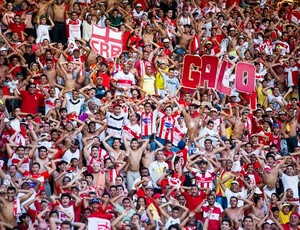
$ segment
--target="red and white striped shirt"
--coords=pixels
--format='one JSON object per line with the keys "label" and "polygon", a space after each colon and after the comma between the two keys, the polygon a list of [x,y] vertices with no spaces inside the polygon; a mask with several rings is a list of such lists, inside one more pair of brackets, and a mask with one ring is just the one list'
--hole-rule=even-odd
{"label": "red and white striped shirt", "polygon": [[212,189],[213,187],[213,180],[215,176],[215,173],[210,171],[206,171],[205,173],[201,173],[200,171],[196,169],[192,169],[192,172],[191,172],[195,177],[197,185],[201,188],[208,188]]}
{"label": "red and white striped shirt", "polygon": [[126,138],[126,140],[130,141],[134,138],[140,138],[142,137],[141,128],[138,124],[130,125],[132,124],[128,124],[123,126],[122,136]]}
{"label": "red and white striped shirt", "polygon": [[[13,154],[9,160],[8,161],[7,166],[13,165],[17,165],[22,159],[15,153],[13,153]],[[24,160],[23,165],[22,163],[21,168],[27,171],[30,171],[30,159],[26,157]]]}
{"label": "red and white striped shirt", "polygon": [[176,124],[174,129],[173,136],[173,140],[172,144],[175,146],[178,146],[178,144],[186,133],[187,133],[187,127],[184,125],[180,126],[179,124]]}
{"label": "red and white striped shirt", "polygon": [[170,140],[168,141],[173,142],[173,135],[175,123],[177,120],[179,116],[178,112],[176,112],[170,116],[165,115],[165,113],[161,112],[159,112],[159,114],[160,120],[158,129],[157,136],[158,137],[165,140]]}
{"label": "red and white striped shirt", "polygon": [[140,116],[141,126],[142,137],[143,136],[149,136],[156,132],[156,126],[157,110],[155,110],[151,112],[147,114],[148,113],[142,112],[138,112]]}

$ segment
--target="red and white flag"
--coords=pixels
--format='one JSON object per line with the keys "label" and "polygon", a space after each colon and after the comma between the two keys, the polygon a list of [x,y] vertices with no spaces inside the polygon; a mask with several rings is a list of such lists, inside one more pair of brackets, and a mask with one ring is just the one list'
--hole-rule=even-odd
{"label": "red and white flag", "polygon": [[105,58],[110,58],[115,57],[120,55],[122,51],[122,32],[115,31],[107,27],[101,27],[101,28],[95,25],[93,25],[92,29],[92,33],[90,41],[90,45],[93,50],[100,55]]}
{"label": "red and white flag", "polygon": [[111,224],[109,220],[100,218],[92,217],[90,218],[88,218],[88,228],[86,229],[91,230],[111,230]]}

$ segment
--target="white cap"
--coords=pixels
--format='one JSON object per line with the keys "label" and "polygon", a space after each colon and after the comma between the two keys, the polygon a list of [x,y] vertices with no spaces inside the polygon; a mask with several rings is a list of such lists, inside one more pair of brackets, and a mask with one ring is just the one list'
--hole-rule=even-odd
{"label": "white cap", "polygon": [[270,224],[274,224],[274,221],[273,221],[269,219],[269,220],[266,221],[266,223]]}
{"label": "white cap", "polygon": [[135,6],[137,7],[141,7],[143,6],[139,3]]}
{"label": "white cap", "polygon": [[162,43],[169,42],[171,41],[167,38],[166,38],[162,41],[164,42]]}
{"label": "white cap", "polygon": [[231,182],[231,184],[235,184],[239,185],[239,182],[235,180]]}
{"label": "white cap", "polygon": [[272,108],[269,107],[264,111],[268,112],[272,112],[273,111]]}
{"label": "white cap", "polygon": [[258,195],[262,194],[262,192],[257,186],[254,191],[255,194],[260,194]]}

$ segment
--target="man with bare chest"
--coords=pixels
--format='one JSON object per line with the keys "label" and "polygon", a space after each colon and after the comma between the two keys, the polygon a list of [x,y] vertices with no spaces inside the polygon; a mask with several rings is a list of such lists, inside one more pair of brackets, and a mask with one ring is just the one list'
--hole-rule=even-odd
{"label": "man with bare chest", "polygon": [[49,0],[51,1],[45,0],[43,0],[39,2],[38,5],[38,10],[35,17],[34,18],[34,23],[36,23],[38,18],[40,18],[41,15],[46,15],[48,8],[55,0]]}
{"label": "man with bare chest", "polygon": [[131,189],[135,180],[136,179],[140,177],[140,173],[139,171],[141,158],[144,151],[149,143],[149,139],[146,140],[140,148],[139,145],[137,138],[133,138],[130,143],[130,147],[125,137],[123,140],[125,146],[127,159],[128,163],[127,176],[127,180],[128,190],[132,190]]}
{"label": "man with bare chest", "polygon": [[[67,63],[58,63],[57,70],[58,70],[58,74],[63,78],[65,85],[65,91],[70,91],[73,89],[79,89],[84,80],[84,76],[81,76],[80,74],[82,67],[82,63],[71,63],[65,62]],[[66,66],[64,65],[67,64]]]}
{"label": "man with bare chest", "polygon": [[57,0],[53,5],[53,20],[55,25],[53,29],[53,41],[56,42],[60,41],[64,44],[66,41],[66,29],[64,21],[65,17],[66,5],[64,0]]}
{"label": "man with bare chest", "polygon": [[242,198],[239,198],[238,198],[234,196],[230,198],[230,208],[226,208],[224,212],[224,217],[228,217],[232,222],[232,225],[239,227],[236,225],[242,225],[240,224],[242,220],[244,215],[244,211],[250,207],[253,203],[247,200],[244,201],[248,203],[245,205],[237,208],[238,200]]}
{"label": "man with bare chest", "polygon": [[179,39],[179,44],[182,49],[187,50],[188,50],[190,42],[192,38],[192,35],[190,34],[191,26],[187,24],[185,25],[184,26],[184,31],[179,30],[181,35]]}
{"label": "man with bare chest", "polygon": [[155,160],[155,155],[157,151],[162,150],[163,150],[164,146],[159,142],[155,139],[154,140],[156,144],[157,144],[159,148],[154,151],[151,151],[150,145],[149,143],[143,153],[141,161],[143,167],[148,168],[149,168],[150,164]]}
{"label": "man with bare chest", "polygon": [[18,190],[18,192],[21,192],[26,194],[20,197],[21,198],[16,198],[17,193],[17,191],[15,187],[9,186],[7,189],[7,195],[6,193],[7,198],[5,198],[1,196],[0,199],[0,207],[1,207],[0,211],[2,215],[5,222],[13,226],[17,226],[17,217],[22,214],[21,211],[21,206],[20,208],[21,203],[27,200],[33,194],[33,190]]}
{"label": "man with bare chest", "polygon": [[48,78],[49,84],[53,85],[57,83],[57,78],[56,80],[57,74],[57,72],[55,68],[53,68],[52,60],[51,59],[47,59],[46,62],[46,69],[43,70],[43,74],[45,74]]}
{"label": "man with bare chest", "polygon": [[188,133],[187,134],[189,139],[189,143],[190,143],[198,136],[199,132],[200,124],[202,120],[202,116],[201,115],[197,110],[197,105],[195,104],[190,104],[189,107],[189,112],[186,111],[185,108],[182,107],[182,111],[184,116],[184,119],[186,123],[188,129]]}

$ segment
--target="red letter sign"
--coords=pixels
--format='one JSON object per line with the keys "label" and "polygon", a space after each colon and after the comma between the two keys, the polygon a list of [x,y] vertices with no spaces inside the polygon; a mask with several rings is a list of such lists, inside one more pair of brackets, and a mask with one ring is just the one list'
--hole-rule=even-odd
{"label": "red letter sign", "polygon": [[231,95],[231,88],[223,85],[223,80],[224,76],[227,66],[228,62],[225,60],[224,60],[220,69],[219,75],[217,83],[216,88],[217,91],[226,95]]}
{"label": "red letter sign", "polygon": [[199,65],[200,67],[201,62],[201,58],[198,56],[190,55],[186,55],[184,58],[184,63],[183,68],[182,79],[181,84],[186,88],[196,89],[199,84],[200,78]]}
{"label": "red letter sign", "polygon": [[216,79],[218,67],[218,63],[219,61],[218,57],[214,56],[210,56],[204,55],[206,56],[202,56],[201,60],[202,60],[201,66],[201,70],[200,84],[198,84],[202,87],[206,86],[205,85],[205,80],[207,83],[207,88],[215,88],[216,83]]}
{"label": "red letter sign", "polygon": [[251,94],[255,89],[255,66],[252,64],[242,62],[238,62],[236,66],[236,74],[235,72],[236,78],[235,83],[237,91]]}

